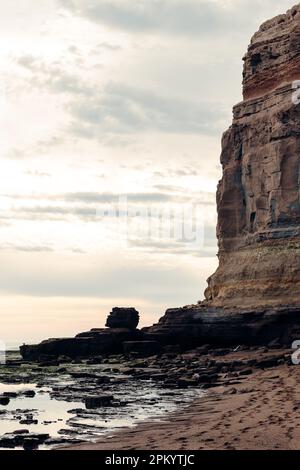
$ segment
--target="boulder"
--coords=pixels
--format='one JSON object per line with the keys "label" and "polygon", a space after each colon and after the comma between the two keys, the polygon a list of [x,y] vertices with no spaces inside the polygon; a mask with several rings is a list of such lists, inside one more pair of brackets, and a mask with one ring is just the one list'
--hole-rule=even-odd
{"label": "boulder", "polygon": [[93,396],[89,396],[85,398],[85,403],[86,409],[92,409],[112,406],[112,404],[114,397],[110,395],[104,395],[100,396],[97,395]]}
{"label": "boulder", "polygon": [[10,402],[10,398],[7,396],[0,396],[0,405],[5,406],[7,406]]}
{"label": "boulder", "polygon": [[106,322],[106,326],[110,328],[126,328],[132,330],[136,329],[138,325],[139,321],[139,315],[138,311],[134,308],[121,308],[115,307],[109,315]]}

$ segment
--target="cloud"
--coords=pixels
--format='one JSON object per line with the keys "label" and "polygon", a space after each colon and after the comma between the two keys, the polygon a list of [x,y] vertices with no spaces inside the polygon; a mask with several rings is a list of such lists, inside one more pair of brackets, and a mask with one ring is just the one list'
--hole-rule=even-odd
{"label": "cloud", "polygon": [[[67,98],[64,110],[68,112],[70,123],[65,130],[73,135],[83,138],[103,140],[105,135],[135,134],[141,132],[178,133],[182,134],[199,133],[210,135],[219,134],[226,125],[230,112],[222,103],[196,99],[181,98],[174,96],[169,96],[145,87],[128,85],[124,82],[110,82],[103,86],[96,85],[90,80],[85,80],[81,77],[79,72],[69,72],[60,61],[48,64],[39,58],[28,55],[15,58],[15,63],[29,71],[30,75],[25,79],[28,85],[34,89],[59,95],[63,95]],[[11,158],[21,158],[16,148]]]}
{"label": "cloud", "polygon": [[90,98],[87,95],[70,103],[69,110],[74,120],[70,129],[77,135],[89,137],[101,137],[102,132],[121,133],[132,133],[148,131],[171,133],[201,133],[212,135],[220,132],[228,115],[228,110],[224,110],[221,104],[196,100],[192,101],[180,99],[176,97],[166,97],[148,89],[133,87],[120,83],[111,83]]}
{"label": "cloud", "polygon": [[146,253],[161,254],[193,256],[203,258],[211,258],[215,256],[217,250],[216,245],[216,241],[214,238],[214,244],[208,243],[204,240],[203,246],[196,246],[195,242],[186,243],[174,240],[154,240],[136,239],[132,239],[128,241],[129,247],[141,250]]}
{"label": "cloud", "polygon": [[[56,201],[60,200],[69,203],[73,203],[96,204],[100,203],[105,204],[113,204],[125,201],[136,204],[143,203],[171,203],[180,202],[182,203],[190,201],[201,204],[215,205],[215,195],[209,192],[188,192],[183,188],[164,185],[155,186],[163,191],[176,192],[185,192],[185,196],[175,194],[171,194],[164,192],[139,192],[131,193],[89,192],[80,191],[76,192],[71,192],[59,194],[43,194],[43,193],[31,195],[19,194],[3,194],[2,197],[8,198],[14,200],[41,200]],[[41,206],[41,209],[52,211],[60,211],[61,207],[48,206],[50,207]]]}
{"label": "cloud", "polygon": [[0,250],[11,250],[19,252],[32,253],[50,253],[54,251],[50,246],[34,245],[19,245],[14,243],[10,243],[8,244],[2,244],[0,248]]}
{"label": "cloud", "polygon": [[93,91],[92,87],[83,82],[78,74],[67,71],[62,59],[54,62],[47,63],[40,57],[29,54],[14,57],[14,63],[25,69],[32,74],[27,79],[28,84],[35,88],[40,88],[44,94],[46,90],[49,92],[68,94],[82,94],[91,96],[93,95]]}
{"label": "cloud", "polygon": [[144,193],[108,193],[86,192],[76,192],[74,193],[67,193],[62,197],[68,202],[79,202],[77,201],[88,203],[117,203],[121,199],[125,199],[129,202],[138,203],[158,203],[171,202],[173,199],[173,197],[163,193],[154,192]]}
{"label": "cloud", "polygon": [[258,19],[258,14],[263,15],[272,7],[274,12],[282,10],[291,6],[291,1],[273,0],[234,0],[229,2],[206,0],[102,0],[60,0],[61,5],[76,15],[86,18],[94,22],[137,33],[158,32],[165,34],[182,34],[192,36],[199,36],[215,34],[219,36],[229,31],[231,35],[239,34],[245,30],[252,30]]}

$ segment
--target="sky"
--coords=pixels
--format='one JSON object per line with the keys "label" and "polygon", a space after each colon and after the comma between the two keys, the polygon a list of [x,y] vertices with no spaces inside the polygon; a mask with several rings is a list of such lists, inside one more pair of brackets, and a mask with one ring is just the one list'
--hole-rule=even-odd
{"label": "sky", "polygon": [[104,326],[106,316],[114,306],[132,306],[140,310],[142,327],[157,322],[167,308],[195,303],[203,298],[207,278],[217,268],[217,259],[215,190],[222,173],[219,163],[221,135],[231,123],[233,105],[241,100],[242,59],[252,36],[263,21],[292,7],[294,0],[41,0],[11,0],[2,5],[0,21],[0,151],[1,161],[0,184],[0,282],[1,340],[9,344],[38,341],[49,337],[68,336],[96,327]]}

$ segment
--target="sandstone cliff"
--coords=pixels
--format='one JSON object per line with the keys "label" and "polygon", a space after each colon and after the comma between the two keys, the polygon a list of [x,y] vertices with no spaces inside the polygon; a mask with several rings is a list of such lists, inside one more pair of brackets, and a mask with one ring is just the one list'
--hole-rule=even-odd
{"label": "sandstone cliff", "polygon": [[266,344],[272,341],[291,344],[292,339],[300,339],[300,103],[300,91],[294,88],[294,81],[300,80],[300,4],[286,13],[264,23],[253,37],[244,60],[243,85],[244,100],[233,108],[233,125],[223,134],[221,160],[223,175],[217,190],[219,268],[208,280],[208,287],[205,292],[206,301],[179,309],[169,309],[156,325],[146,330],[146,334],[165,342],[179,342],[189,344],[200,342],[215,343],[255,343]]}
{"label": "sandstone cliff", "polygon": [[223,175],[218,187],[217,195],[218,217],[219,269],[208,281],[209,285],[205,295],[210,305],[225,307],[229,306],[254,307],[265,305],[300,305],[300,106],[293,101],[293,80],[300,80],[300,5],[284,14],[264,23],[252,39],[244,60],[243,87],[244,101],[233,108],[233,124],[223,136],[221,160]]}

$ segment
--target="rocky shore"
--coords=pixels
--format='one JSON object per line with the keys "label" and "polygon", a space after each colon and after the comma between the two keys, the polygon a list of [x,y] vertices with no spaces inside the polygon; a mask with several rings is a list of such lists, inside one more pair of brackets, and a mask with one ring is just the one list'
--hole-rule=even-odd
{"label": "rocky shore", "polygon": [[[232,364],[240,360],[244,365],[237,371],[227,372],[227,377],[205,395],[184,409],[168,415],[164,421],[159,424],[151,422],[140,424],[135,428],[111,434],[109,439],[101,439],[96,443],[62,447],[62,450],[158,450],[165,449],[178,451],[211,450],[300,450],[300,396],[298,384],[300,379],[300,366],[291,366],[287,359],[278,359],[278,364],[274,365],[278,356],[285,355],[283,351],[246,351],[224,355],[221,362],[227,363],[228,369],[232,369]],[[249,361],[259,356],[260,367],[251,366],[249,371]]]}
{"label": "rocky shore", "polygon": [[[206,345],[184,352],[174,350],[145,357],[140,354],[96,356],[90,359],[60,357],[56,363],[31,363],[16,357],[9,359],[6,365],[0,366],[0,382],[10,387],[23,384],[24,389],[19,392],[12,391],[0,394],[0,413],[2,423],[6,420],[13,424],[13,431],[0,435],[0,448],[52,448],[58,446],[75,446],[81,443],[84,447],[114,432],[120,427],[135,426],[139,420],[149,421],[160,419],[165,423],[170,413],[173,423],[175,409],[177,419],[189,412],[188,404],[198,398],[197,407],[204,407],[213,400],[222,402],[224,396],[255,393],[255,387],[243,389],[245,385],[270,371],[281,381],[276,371],[287,370],[290,376],[298,368],[291,363],[291,350],[272,343],[265,347],[238,346],[234,348],[217,348]],[[38,410],[34,410],[34,399],[40,395],[49,394],[50,399],[69,405],[66,409],[67,420],[50,417],[48,422],[41,422]],[[142,432],[139,436],[141,449],[149,445]],[[25,397],[33,403],[32,408],[27,409],[21,406]],[[177,430],[177,434],[185,444],[186,429],[181,427],[181,431]],[[101,440],[103,447],[115,446],[115,440]],[[123,442],[124,430],[122,430],[122,440],[117,436],[120,445],[129,446],[127,441]],[[140,427],[134,428],[125,435],[132,436]],[[51,434],[51,423],[56,427],[55,435]],[[206,412],[215,415],[215,408],[209,408]],[[198,445],[205,446],[206,441],[199,439]],[[42,425],[43,432],[36,431]]]}

